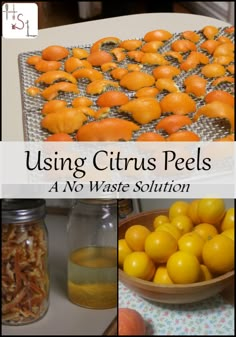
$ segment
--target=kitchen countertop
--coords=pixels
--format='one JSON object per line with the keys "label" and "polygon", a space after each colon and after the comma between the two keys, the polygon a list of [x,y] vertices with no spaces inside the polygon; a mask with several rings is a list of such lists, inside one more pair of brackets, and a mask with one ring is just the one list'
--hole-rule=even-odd
{"label": "kitchen countertop", "polygon": [[230,294],[228,294],[229,289],[223,293],[199,302],[188,304],[169,304],[152,302],[142,298],[132,291],[127,288],[122,282],[119,282],[119,307],[126,307],[137,310],[143,317],[145,321],[147,330],[147,335],[173,335],[177,336],[182,335],[213,335],[217,336],[222,335],[234,335],[234,306],[232,305],[234,284],[232,282],[232,286]]}
{"label": "kitchen countertop", "polygon": [[210,17],[198,15],[177,13],[151,13],[147,14],[140,14],[97,20],[45,29],[39,30],[39,34],[37,38],[33,39],[6,39],[2,38],[2,140],[7,141],[24,141],[22,118],[22,112],[20,86],[18,64],[18,55],[23,52],[27,52],[37,50],[41,50],[47,46],[54,44],[59,44],[68,47],[78,45],[90,44],[103,37],[108,36],[116,36],[122,39],[134,38],[138,38],[142,36],[147,32],[158,28],[168,30],[174,33],[180,32],[186,30],[196,30],[201,29],[207,25],[214,25],[220,27],[226,26],[231,24]]}
{"label": "kitchen countertop", "polygon": [[117,308],[100,310],[85,309],[70,302],[67,296],[67,269],[66,246],[66,227],[67,217],[62,215],[47,215],[45,220],[48,229],[49,239],[49,255],[50,277],[50,303],[48,311],[42,319],[34,323],[22,326],[15,327],[2,325],[2,335],[8,336],[11,335],[66,335],[102,335],[117,314]]}

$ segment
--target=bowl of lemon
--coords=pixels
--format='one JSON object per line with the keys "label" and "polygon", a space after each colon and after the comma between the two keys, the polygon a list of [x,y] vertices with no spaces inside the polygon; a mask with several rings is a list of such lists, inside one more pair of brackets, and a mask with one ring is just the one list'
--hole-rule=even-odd
{"label": "bowl of lemon", "polygon": [[203,300],[219,293],[232,283],[234,279],[234,208],[226,208],[223,199],[202,198],[189,201],[174,201],[169,208],[142,212],[126,219],[121,221],[119,225],[118,257],[119,263],[119,280],[124,283],[127,287],[148,300],[164,303],[190,303]]}

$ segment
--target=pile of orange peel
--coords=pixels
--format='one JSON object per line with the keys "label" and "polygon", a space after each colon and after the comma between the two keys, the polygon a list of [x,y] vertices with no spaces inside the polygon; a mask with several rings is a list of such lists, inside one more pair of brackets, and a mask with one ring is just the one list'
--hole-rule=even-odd
{"label": "pile of orange peel", "polygon": [[[223,35],[219,33],[220,29],[213,26],[207,26],[199,31],[186,31],[179,34],[179,38],[172,41],[173,34],[163,29],[158,29],[146,33],[142,39],[121,40],[117,37],[104,37],[93,43],[90,48],[66,48],[62,46],[49,46],[43,50],[40,55],[34,55],[27,58],[28,67],[34,67],[38,75],[35,81],[35,86],[27,88],[27,94],[33,98],[39,95],[45,102],[42,108],[41,128],[51,133],[45,140],[46,141],[200,141],[201,137],[197,133],[185,128],[202,117],[226,119],[231,126],[228,135],[212,140],[217,141],[234,141],[234,27],[223,27]],[[144,131],[134,139],[133,133],[149,123],[157,121],[153,131]],[[86,95],[80,95],[80,82],[86,83]],[[70,103],[61,96],[73,93],[73,98]],[[112,108],[122,117],[111,117]],[[169,42],[168,50],[160,51],[163,46]],[[197,107],[196,100],[201,99],[201,105]],[[182,85],[176,79],[181,75]]]}

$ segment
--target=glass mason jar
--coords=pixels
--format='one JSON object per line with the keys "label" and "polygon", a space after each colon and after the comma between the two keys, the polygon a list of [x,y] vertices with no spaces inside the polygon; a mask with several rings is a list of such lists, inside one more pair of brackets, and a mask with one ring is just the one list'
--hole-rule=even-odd
{"label": "glass mason jar", "polygon": [[67,229],[68,235],[68,298],[74,303],[84,307],[96,309],[102,309],[116,307],[117,303],[117,199],[83,199],[75,201],[70,212]]}
{"label": "glass mason jar", "polygon": [[41,199],[3,199],[2,202],[2,324],[13,325],[21,325],[33,322],[43,317],[48,308],[49,286],[48,263],[48,236],[46,226],[44,222],[45,212],[45,201]]}

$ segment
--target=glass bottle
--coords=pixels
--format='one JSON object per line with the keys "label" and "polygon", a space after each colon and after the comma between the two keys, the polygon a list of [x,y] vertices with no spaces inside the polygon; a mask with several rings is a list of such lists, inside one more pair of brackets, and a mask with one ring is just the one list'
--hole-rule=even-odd
{"label": "glass bottle", "polygon": [[96,309],[102,309],[116,307],[117,303],[117,201],[112,199],[83,199],[75,201],[70,213],[67,229],[68,235],[68,297],[74,303],[84,307]]}
{"label": "glass bottle", "polygon": [[45,212],[45,200],[39,199],[3,199],[2,202],[2,323],[8,325],[21,325],[33,322],[43,317],[48,308],[49,286],[48,261],[48,236],[46,226],[44,222]]}

